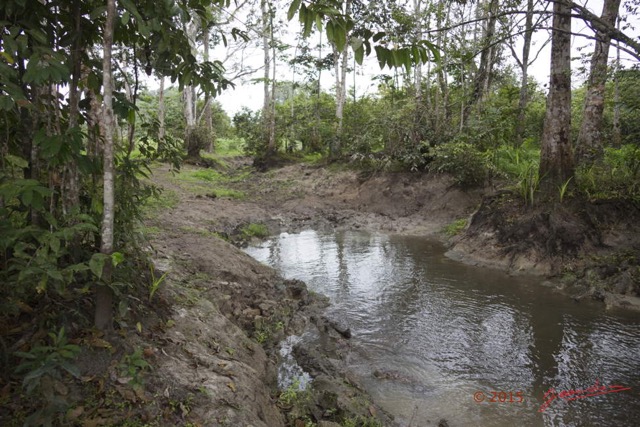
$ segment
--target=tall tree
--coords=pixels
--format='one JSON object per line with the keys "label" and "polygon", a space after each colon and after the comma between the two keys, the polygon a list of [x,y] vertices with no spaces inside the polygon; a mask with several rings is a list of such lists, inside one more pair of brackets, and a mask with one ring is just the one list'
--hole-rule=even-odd
{"label": "tall tree", "polygon": [[106,17],[104,32],[102,69],[103,75],[103,112],[104,136],[103,159],[103,216],[101,236],[101,253],[106,256],[102,276],[104,283],[97,284],[96,291],[95,326],[100,330],[110,329],[112,325],[112,309],[113,293],[110,287],[112,264],[110,258],[113,252],[114,236],[115,197],[114,190],[114,120],[113,107],[112,56],[114,24],[116,11],[116,0],[107,0]]}
{"label": "tall tree", "polygon": [[[338,157],[341,152],[342,146],[343,114],[346,101],[346,82],[348,62],[348,50],[349,44],[346,43],[340,52],[336,43],[333,43],[335,73],[336,83],[336,129],[333,143],[331,146],[331,156]],[[344,4],[344,11],[346,15],[351,14],[351,0],[346,0]],[[346,31],[346,40],[349,40],[350,35],[349,31]]]}
{"label": "tall tree", "polygon": [[[577,164],[591,162],[602,155],[603,146],[602,133],[605,90],[605,84],[607,79],[609,50],[611,41],[611,37],[607,31],[596,30],[596,37],[595,48],[591,59],[590,72],[584,104],[583,117],[576,145],[576,160]],[[610,26],[614,26],[617,19],[621,0],[604,0],[602,13],[600,18],[603,23]]]}
{"label": "tall tree", "polygon": [[566,182],[573,176],[574,168],[574,162],[571,141],[571,58],[570,54],[571,30],[571,8],[566,0],[555,0],[553,7],[553,19],[550,79],[541,145],[541,154],[539,172],[541,189],[550,195],[557,194],[558,187]]}
{"label": "tall tree", "polygon": [[272,154],[276,152],[275,129],[275,101],[274,97],[275,87],[275,55],[273,24],[273,12],[269,0],[261,0],[262,40],[264,68],[264,77],[263,87],[264,95],[262,115],[266,145],[268,153]]}

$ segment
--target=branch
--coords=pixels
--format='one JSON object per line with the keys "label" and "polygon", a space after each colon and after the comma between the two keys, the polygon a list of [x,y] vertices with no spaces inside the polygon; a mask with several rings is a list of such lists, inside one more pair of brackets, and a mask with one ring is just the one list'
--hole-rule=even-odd
{"label": "branch", "polygon": [[[572,17],[576,17],[590,22],[595,30],[607,36],[612,39],[625,44],[634,50],[636,53],[632,53],[627,50],[621,49],[640,60],[640,43],[616,28],[615,26],[610,25],[602,20],[601,18],[594,14],[585,7],[573,2],[569,2],[572,9],[577,12],[577,15],[572,15]],[[553,2],[558,0],[548,0]]]}

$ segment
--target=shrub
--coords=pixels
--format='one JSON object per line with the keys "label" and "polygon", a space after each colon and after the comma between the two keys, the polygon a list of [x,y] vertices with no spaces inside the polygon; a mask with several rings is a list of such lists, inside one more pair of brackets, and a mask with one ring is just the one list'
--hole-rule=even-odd
{"label": "shrub", "polygon": [[468,143],[462,142],[453,142],[433,148],[431,152],[433,156],[433,160],[429,166],[432,171],[451,174],[457,184],[466,187],[474,187],[483,185],[488,176],[489,166],[486,155],[481,152],[474,146]]}
{"label": "shrub", "polygon": [[635,200],[640,199],[640,148],[632,144],[627,144],[618,149],[614,148],[606,148],[602,162],[592,165],[579,167],[576,172],[576,182],[578,190],[582,192],[590,199],[602,199],[623,198]]}
{"label": "shrub", "polygon": [[208,148],[213,142],[214,136],[210,131],[203,127],[197,127],[187,132],[185,139],[185,143],[187,151],[188,158],[200,158],[200,151]]}

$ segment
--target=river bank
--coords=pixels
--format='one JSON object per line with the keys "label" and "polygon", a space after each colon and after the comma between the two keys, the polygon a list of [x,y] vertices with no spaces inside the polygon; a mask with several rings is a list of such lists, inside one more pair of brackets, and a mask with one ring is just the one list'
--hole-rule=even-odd
{"label": "river bank", "polygon": [[[159,270],[169,272],[168,301],[193,301],[194,308],[179,308],[175,342],[192,343],[186,357],[172,357],[173,362],[162,365],[159,370],[172,376],[185,389],[195,382],[206,384],[207,393],[221,397],[215,405],[198,403],[197,419],[227,420],[233,425],[305,425],[312,422],[337,422],[343,425],[393,424],[392,419],[373,403],[357,382],[343,368],[342,355],[348,353],[349,340],[321,317],[324,299],[309,293],[302,283],[286,283],[271,270],[257,263],[236,248],[262,236],[305,230],[361,230],[434,237],[450,243],[450,257],[470,264],[494,266],[515,273],[551,274],[564,259],[537,261],[524,255],[508,258],[500,249],[501,244],[479,219],[488,190],[461,191],[445,176],[402,173],[365,175],[352,170],[296,163],[265,172],[255,172],[246,158],[227,159],[227,167],[216,170],[187,166],[176,176],[163,164],[154,171],[154,182],[165,190],[159,207],[146,224],[154,259]],[[311,323],[332,343],[323,348],[297,349],[298,362],[316,377],[315,389],[300,394],[291,389],[284,404],[275,385],[276,344],[286,336],[302,332]],[[575,282],[591,273],[584,272],[569,285],[565,282],[546,282],[580,298],[601,297],[597,287],[576,286]],[[204,377],[196,377],[191,366],[227,366],[230,351],[236,364],[233,380],[222,371],[208,369]],[[635,298],[604,292],[602,298],[608,305],[637,305]],[[467,227],[451,239],[444,231],[451,223],[466,221]],[[202,340],[215,344],[201,345]]]}
{"label": "river bank", "polygon": [[[70,324],[71,344],[82,348],[75,362],[79,373],[73,378],[54,370],[39,381],[41,397],[27,397],[17,381],[0,384],[0,424],[11,426],[54,419],[60,424],[90,426],[191,426],[320,427],[395,426],[394,419],[372,401],[362,385],[346,368],[345,358],[350,352],[349,327],[324,316],[327,299],[309,291],[303,282],[287,281],[237,248],[279,232],[357,230],[434,238],[449,244],[449,256],[471,264],[496,266],[507,271],[555,275],[551,280],[541,277],[540,282],[574,296],[576,301],[598,299],[610,306],[640,307],[633,295],[638,285],[637,233],[635,206],[604,210],[598,215],[587,215],[593,225],[582,229],[583,220],[571,222],[581,207],[561,208],[552,216],[535,209],[526,209],[495,187],[462,192],[448,176],[410,173],[365,173],[343,167],[293,163],[258,173],[247,158],[227,158],[213,169],[186,165],[176,174],[163,164],[155,165],[151,181],[163,190],[160,198],[146,206],[146,217],[139,231],[154,266],[154,290],[132,290],[120,303],[117,313],[118,333],[107,336]],[[298,363],[314,376],[313,387],[305,392],[295,387],[277,389],[278,344],[287,336],[311,329],[320,334],[323,345],[293,348]],[[570,237],[589,232],[576,253],[547,258],[536,239],[531,239],[532,246],[515,245],[546,224],[554,233]],[[47,337],[47,330],[36,330],[10,347],[12,353],[27,339],[34,343]],[[580,250],[593,250],[594,259],[580,258]],[[514,218],[529,218],[529,229],[518,225]],[[430,425],[448,425],[446,420],[431,419]],[[382,378],[394,378],[394,372],[379,371]],[[499,205],[512,210],[492,212]],[[32,314],[25,310],[20,316],[27,318]],[[91,307],[81,299],[79,305]]]}

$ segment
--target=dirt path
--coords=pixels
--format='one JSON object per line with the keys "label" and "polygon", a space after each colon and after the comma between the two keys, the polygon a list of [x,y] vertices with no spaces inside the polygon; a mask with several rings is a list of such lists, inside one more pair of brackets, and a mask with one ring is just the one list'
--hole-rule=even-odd
{"label": "dirt path", "polygon": [[[444,226],[457,219],[468,216],[479,203],[481,191],[464,192],[453,187],[450,179],[440,175],[420,175],[407,173],[385,174],[363,177],[354,171],[344,170],[335,170],[303,164],[295,164],[264,173],[245,174],[242,180],[224,184],[236,190],[241,191],[246,195],[241,199],[218,197],[212,198],[212,191],[207,189],[208,182],[184,182],[171,176],[167,168],[163,167],[155,171],[154,182],[179,194],[180,202],[172,218],[178,226],[204,228],[210,231],[232,234],[239,225],[252,222],[261,222],[268,226],[270,232],[275,233],[281,230],[294,231],[306,228],[360,229],[418,235],[432,235],[440,232]],[[249,167],[246,161],[236,160],[232,166],[231,175],[242,175]],[[190,173],[198,168],[188,167],[182,173]]]}

